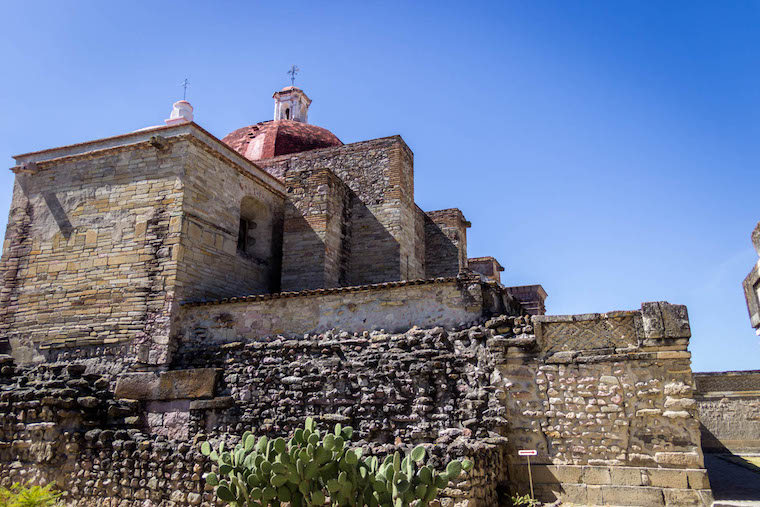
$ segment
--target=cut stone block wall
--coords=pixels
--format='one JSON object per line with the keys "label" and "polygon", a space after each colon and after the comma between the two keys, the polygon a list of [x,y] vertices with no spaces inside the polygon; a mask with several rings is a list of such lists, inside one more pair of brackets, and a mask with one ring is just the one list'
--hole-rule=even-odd
{"label": "cut stone block wall", "polygon": [[546,311],[545,301],[547,297],[547,293],[541,285],[528,285],[526,286],[521,286],[507,287],[507,292],[518,301],[527,312],[532,315],[544,315]]}
{"label": "cut stone block wall", "polygon": [[696,391],[695,395],[702,434],[702,448],[707,452],[760,453],[760,371],[749,371],[695,373]]}
{"label": "cut stone block wall", "polygon": [[467,267],[467,252],[466,229],[470,226],[459,209],[449,209],[426,212],[425,221],[425,263],[426,277],[455,276],[463,269]]}
{"label": "cut stone block wall", "polygon": [[4,341],[11,343],[15,358],[24,363],[38,358],[41,350],[58,347],[78,347],[132,341],[146,335],[146,323],[167,311],[176,298],[173,280],[176,275],[182,204],[182,195],[179,174],[189,149],[189,143],[174,144],[171,150],[158,150],[146,142],[96,152],[61,157],[36,163],[35,171],[17,173],[2,259],[3,299],[0,305],[0,330]]}
{"label": "cut stone block wall", "polygon": [[[284,189],[280,183],[193,124],[135,132],[122,136],[18,156],[15,187],[0,269],[3,275],[0,296],[0,350],[10,351],[21,364],[57,355],[52,350],[93,347],[105,350],[128,344],[127,353],[148,364],[167,364],[174,348],[170,338],[179,300],[268,292],[278,286]],[[260,247],[243,256],[236,250],[242,200],[255,199],[260,205]]]}
{"label": "cut stone block wall", "polygon": [[467,267],[472,270],[485,276],[497,282],[501,282],[500,272],[505,270],[495,258],[488,256],[486,257],[469,258],[467,262]]}
{"label": "cut stone block wall", "polygon": [[[266,186],[248,171],[196,141],[190,143],[181,175],[183,197],[182,224],[177,280],[180,300],[216,299],[231,296],[268,293],[279,289],[284,203],[284,195]],[[249,210],[253,230],[248,240],[253,244],[248,253],[238,250],[238,235],[244,199]]]}
{"label": "cut stone block wall", "polygon": [[399,136],[369,141],[276,157],[260,161],[263,168],[276,177],[286,182],[290,171],[313,171],[326,168],[333,172],[349,188],[351,195],[351,210],[345,216],[350,220],[347,224],[350,229],[349,246],[344,250],[348,253],[347,272],[344,285],[358,285],[405,279],[420,279],[425,277],[419,249],[415,244],[415,232],[416,208],[414,204],[413,167],[413,154]]}
{"label": "cut stone block wall", "polygon": [[288,190],[284,231],[282,290],[287,291],[337,287],[346,283],[350,264],[350,227],[352,199],[350,190],[331,170],[323,169],[288,170],[284,179]]}

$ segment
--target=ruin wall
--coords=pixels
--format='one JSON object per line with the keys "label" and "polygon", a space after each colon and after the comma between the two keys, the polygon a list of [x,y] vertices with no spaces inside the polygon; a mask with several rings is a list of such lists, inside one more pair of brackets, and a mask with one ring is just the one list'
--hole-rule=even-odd
{"label": "ruin wall", "polygon": [[[508,449],[509,475],[513,488],[525,493],[529,485],[525,458],[517,457],[518,449],[536,449],[538,454],[533,462],[533,477],[538,498],[547,501],[560,498],[563,502],[590,505],[711,505],[711,495],[700,446],[700,436],[693,393],[694,385],[687,348],[690,331],[685,307],[663,303],[644,303],[641,311],[565,316],[532,316],[533,334],[513,337],[499,336],[491,339],[491,350],[502,350],[494,360],[499,365],[497,385],[501,385],[510,425]],[[507,323],[495,328],[500,333],[509,333],[511,326]]]}
{"label": "ruin wall", "polygon": [[[703,468],[688,351],[688,322],[684,307],[648,302],[641,311],[573,316],[480,316],[449,329],[427,324],[400,332],[331,330],[297,336],[256,336],[239,331],[183,342],[169,371],[133,371],[128,362],[105,361],[86,349],[36,367],[17,367],[10,356],[0,357],[0,483],[25,478],[39,481],[60,480],[71,504],[141,506],[148,500],[158,506],[214,504],[213,492],[201,479],[212,466],[198,451],[199,440],[232,442],[247,429],[272,436],[287,433],[311,415],[322,425],[351,425],[366,453],[391,453],[401,444],[426,443],[435,463],[454,457],[470,457],[476,468],[442,491],[442,506],[504,505],[510,493],[528,491],[526,468],[516,449],[537,449],[532,471],[538,497],[548,502],[556,498],[568,503],[652,506],[671,505],[710,505],[709,483]],[[234,310],[234,306],[256,306],[250,302],[187,307],[187,311]],[[211,318],[220,324],[256,317],[220,312]],[[361,300],[361,294],[338,290],[320,297]],[[401,299],[399,291],[425,287],[405,284],[383,290]]]}
{"label": "ruin wall", "polygon": [[760,453],[760,371],[750,371],[695,373],[696,391],[695,396],[702,435],[702,448],[707,452],[728,453]]}

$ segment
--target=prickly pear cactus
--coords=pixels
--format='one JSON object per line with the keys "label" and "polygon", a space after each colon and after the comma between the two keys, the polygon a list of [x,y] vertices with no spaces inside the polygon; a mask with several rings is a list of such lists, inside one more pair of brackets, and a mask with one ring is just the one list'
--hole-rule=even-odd
{"label": "prickly pear cactus", "polygon": [[424,446],[418,446],[402,457],[399,451],[381,461],[375,456],[362,458],[362,449],[347,446],[353,434],[352,428],[336,425],[333,432],[321,433],[316,427],[312,418],[307,418],[304,427],[296,430],[289,440],[281,438],[271,440],[264,436],[257,439],[251,432],[246,432],[234,449],[226,449],[223,441],[215,450],[208,441],[200,444],[201,452],[217,463],[217,472],[208,473],[205,478],[208,484],[215,487],[217,498],[234,507],[277,506],[287,501],[292,507],[325,505],[340,506],[405,507],[410,505],[427,506],[448,483],[473,466],[469,460],[450,462],[443,472],[423,464],[426,454]]}

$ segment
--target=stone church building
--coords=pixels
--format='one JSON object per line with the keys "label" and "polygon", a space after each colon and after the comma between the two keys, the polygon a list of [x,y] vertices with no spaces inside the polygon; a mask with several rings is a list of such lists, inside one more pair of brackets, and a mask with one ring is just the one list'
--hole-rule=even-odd
{"label": "stone church building", "polygon": [[234,441],[245,429],[267,435],[283,435],[312,415],[322,424],[350,424],[367,453],[385,453],[407,444],[426,443],[435,458],[469,456],[476,467],[443,491],[442,505],[502,505],[511,493],[527,493],[530,481],[517,449],[536,449],[532,478],[538,498],[592,505],[710,505],[711,492],[703,464],[688,344],[691,335],[686,307],[663,302],[643,303],[639,310],[579,315],[546,315],[542,285],[507,287],[499,275],[504,269],[494,257],[467,258],[467,220],[460,209],[423,210],[414,203],[414,154],[399,135],[345,144],[328,130],[308,123],[310,97],[292,85],[274,94],[274,119],[237,129],[220,140],[193,122],[193,107],[186,101],[177,102],[166,124],[108,138],[15,156],[13,197],[0,268],[0,482],[26,478],[41,482],[56,480],[71,505],[145,506],[214,505],[213,491],[201,478],[212,466],[197,450],[198,439]]}
{"label": "stone church building", "polygon": [[[17,156],[16,181],[3,259],[5,286],[0,324],[6,349],[12,342],[15,356],[22,361],[30,361],[48,347],[140,342],[140,357],[152,365],[168,362],[173,320],[180,302],[455,276],[468,268],[466,235],[469,223],[458,208],[423,212],[414,202],[413,154],[400,135],[345,145],[328,130],[308,123],[309,97],[293,85],[275,93],[275,119],[235,130],[220,141],[192,122],[192,105],[178,101],[166,126],[144,129],[117,137]],[[541,288],[523,290],[520,296],[544,301]],[[474,266],[494,277],[480,258]]]}

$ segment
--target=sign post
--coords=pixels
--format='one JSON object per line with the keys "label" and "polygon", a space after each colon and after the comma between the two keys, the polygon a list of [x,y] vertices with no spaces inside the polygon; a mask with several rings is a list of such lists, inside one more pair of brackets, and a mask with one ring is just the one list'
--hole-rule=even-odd
{"label": "sign post", "polygon": [[532,476],[530,464],[530,456],[537,456],[537,450],[518,450],[518,456],[526,456],[527,460],[530,488],[531,499],[535,499],[534,497],[534,493],[532,481]]}

